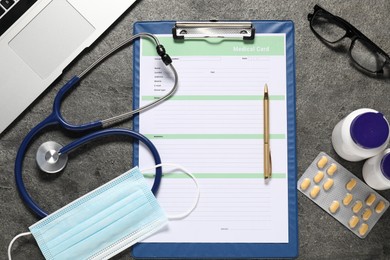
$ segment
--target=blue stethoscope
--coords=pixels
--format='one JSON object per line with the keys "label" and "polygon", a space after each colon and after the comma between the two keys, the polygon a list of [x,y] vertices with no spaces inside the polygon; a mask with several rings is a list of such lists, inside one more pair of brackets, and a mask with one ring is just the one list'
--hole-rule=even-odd
{"label": "blue stethoscope", "polygon": [[[31,210],[41,218],[47,216],[47,213],[39,207],[30,196],[25,187],[22,176],[22,167],[26,151],[30,143],[39,132],[51,125],[59,125],[69,131],[76,132],[83,132],[106,127],[123,121],[130,118],[135,114],[145,110],[160,103],[170,97],[177,90],[177,72],[171,63],[172,61],[166,53],[164,48],[153,34],[145,33],[140,33],[129,38],[102,56],[88,67],[85,71],[69,80],[60,90],[54,99],[53,110],[49,116],[37,125],[29,132],[20,145],[15,162],[15,176],[17,188],[20,194],[22,199]],[[168,94],[143,107],[117,116],[106,119],[78,125],[71,124],[64,119],[60,110],[63,98],[81,79],[85,75],[93,69],[102,61],[125,45],[140,37],[147,37],[151,39],[155,42],[157,52],[166,66],[170,68],[174,75],[174,86]],[[160,156],[156,148],[151,141],[141,134],[137,132],[127,129],[110,128],[96,131],[88,134],[77,140],[63,146],[53,141],[49,141],[42,144],[38,149],[36,155],[36,160],[40,169],[48,173],[56,173],[62,170],[66,166],[68,155],[71,151],[84,144],[104,136],[115,135],[129,136],[140,141],[146,145],[152,154],[156,164],[161,164]],[[162,174],[162,169],[160,167],[156,169],[156,174],[153,185],[151,189],[155,195],[160,185]]]}

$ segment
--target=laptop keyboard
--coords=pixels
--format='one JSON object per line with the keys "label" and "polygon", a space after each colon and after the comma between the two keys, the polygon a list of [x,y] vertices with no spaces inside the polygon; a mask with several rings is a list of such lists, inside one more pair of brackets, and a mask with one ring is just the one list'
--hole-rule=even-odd
{"label": "laptop keyboard", "polygon": [[15,5],[15,1],[11,0],[2,0],[0,3],[4,9],[5,8],[7,11],[14,3]]}
{"label": "laptop keyboard", "polygon": [[37,0],[0,0],[0,36],[6,31],[34,4]]}

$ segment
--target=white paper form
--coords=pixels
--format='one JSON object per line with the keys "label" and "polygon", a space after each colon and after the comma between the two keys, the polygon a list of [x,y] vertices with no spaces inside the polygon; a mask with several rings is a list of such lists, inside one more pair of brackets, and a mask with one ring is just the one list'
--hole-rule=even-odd
{"label": "white paper form", "polygon": [[[163,162],[176,163],[191,171],[198,179],[201,190],[201,196],[196,210],[187,218],[169,223],[169,227],[143,242],[277,243],[288,243],[287,117],[286,92],[286,47],[284,34],[257,34],[254,42],[246,43],[241,40],[187,40],[183,43],[174,43],[171,35],[159,35],[160,40],[172,58],[179,77],[179,85],[174,97],[139,115],[139,131],[151,139],[159,151]],[[166,94],[172,87],[173,81],[170,72],[156,55],[153,45],[147,40],[142,40],[140,56],[140,107]],[[157,198],[166,212],[174,214],[182,212],[189,208],[195,197],[195,186],[190,179],[181,174],[171,174],[163,178]],[[263,175],[263,89],[267,82],[270,96],[270,119],[272,166],[272,177],[269,183],[265,183]],[[141,146],[139,164],[141,169],[151,166],[154,162],[148,151]],[[164,172],[170,169],[165,167]]]}

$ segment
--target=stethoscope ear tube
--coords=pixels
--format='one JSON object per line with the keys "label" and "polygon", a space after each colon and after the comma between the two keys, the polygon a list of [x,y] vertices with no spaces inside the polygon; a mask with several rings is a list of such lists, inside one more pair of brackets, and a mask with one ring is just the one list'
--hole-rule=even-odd
{"label": "stethoscope ear tube", "polygon": [[102,127],[102,124],[101,120],[99,120],[79,125],[75,125],[68,122],[64,119],[61,113],[61,103],[66,93],[67,93],[72,89],[79,83],[81,79],[77,76],[75,76],[72,78],[67,82],[65,84],[59,91],[56,96],[53,103],[53,112],[52,112],[54,116],[60,125],[64,128],[71,131],[76,131],[80,132],[93,129],[97,129]]}
{"label": "stethoscope ear tube", "polygon": [[[15,163],[15,175],[16,185],[22,199],[29,208],[37,215],[41,218],[45,218],[48,214],[38,206],[30,196],[25,187],[22,176],[23,159],[29,144],[35,135],[50,123],[51,118],[49,117],[33,128],[23,141],[18,151]],[[148,138],[137,132],[128,129],[116,128],[106,129],[91,133],[63,147],[59,152],[61,154],[68,153],[86,143],[105,136],[116,135],[129,136],[145,144],[151,152],[156,164],[161,164],[161,158],[155,146]],[[160,167],[156,169],[156,173],[153,185],[151,191],[156,195],[161,182],[162,174],[162,168]],[[57,124],[56,120],[50,124]]]}
{"label": "stethoscope ear tube", "polygon": [[[82,131],[100,128],[105,128],[131,118],[133,115],[149,109],[159,104],[173,95],[176,91],[178,87],[178,75],[176,70],[172,63],[172,60],[165,50],[164,46],[160,44],[158,38],[152,34],[148,33],[140,33],[130,37],[122,42],[117,46],[113,48],[92,63],[90,66],[77,76],[75,76],[67,82],[65,84],[59,91],[55,98],[53,106],[53,112],[58,119],[58,123],[67,130],[76,131]],[[144,106],[109,118],[97,120],[92,122],[86,123],[79,125],[75,125],[68,122],[62,117],[61,110],[61,103],[65,94],[75,87],[76,84],[80,82],[80,80],[100,63],[127,44],[132,42],[136,39],[143,37],[151,38],[156,43],[156,51],[164,63],[171,71],[174,78],[174,82],[173,86],[169,92],[163,96]]]}

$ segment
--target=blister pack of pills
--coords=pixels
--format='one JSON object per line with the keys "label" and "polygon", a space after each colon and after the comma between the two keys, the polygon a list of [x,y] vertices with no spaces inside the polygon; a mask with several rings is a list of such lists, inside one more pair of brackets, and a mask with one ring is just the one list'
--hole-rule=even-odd
{"label": "blister pack of pills", "polygon": [[337,162],[324,152],[321,152],[302,175],[298,182],[297,187],[301,192],[358,236],[364,239],[389,206],[389,202]]}

